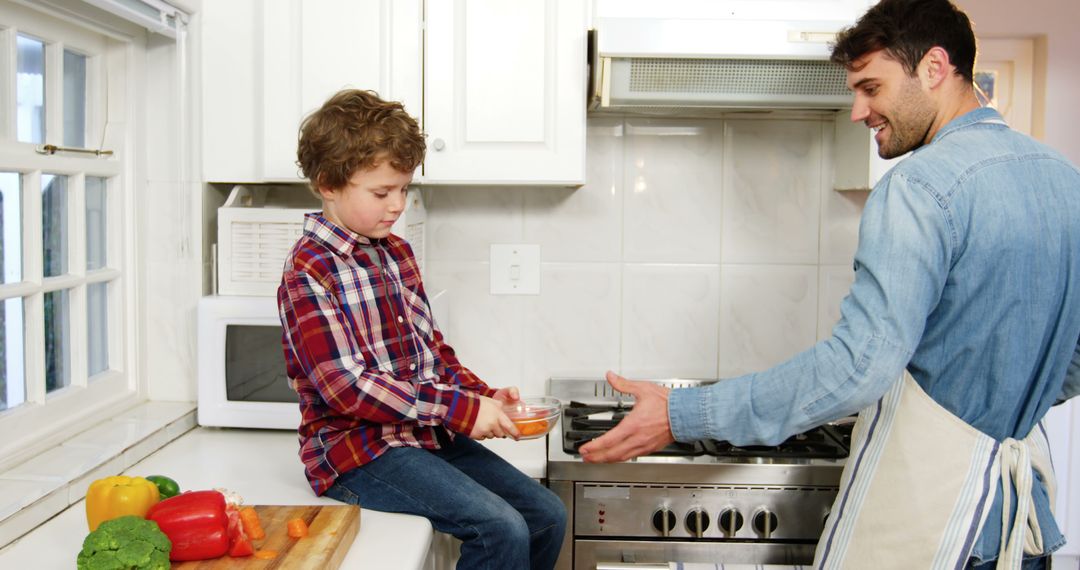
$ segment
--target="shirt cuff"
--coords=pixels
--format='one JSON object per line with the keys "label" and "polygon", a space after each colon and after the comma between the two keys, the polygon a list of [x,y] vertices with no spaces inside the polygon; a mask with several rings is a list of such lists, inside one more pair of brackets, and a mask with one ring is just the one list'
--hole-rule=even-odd
{"label": "shirt cuff", "polygon": [[695,441],[709,438],[709,420],[707,410],[707,394],[704,388],[676,388],[669,393],[668,412],[672,434],[677,441]]}
{"label": "shirt cuff", "polygon": [[478,416],[480,405],[480,396],[468,390],[458,389],[442,389],[432,386],[427,387],[434,392],[431,399],[435,406],[445,406],[445,412],[442,423],[445,427],[455,432],[467,434],[472,430]]}

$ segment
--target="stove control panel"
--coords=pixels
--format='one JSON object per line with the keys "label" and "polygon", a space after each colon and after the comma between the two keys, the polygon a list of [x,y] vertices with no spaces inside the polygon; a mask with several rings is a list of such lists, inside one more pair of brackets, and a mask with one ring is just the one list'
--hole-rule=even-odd
{"label": "stove control panel", "polygon": [[630,536],[656,538],[716,540],[817,540],[823,528],[823,523],[837,492],[836,487],[771,487],[765,486],[673,485],[575,483],[574,532],[578,537]]}

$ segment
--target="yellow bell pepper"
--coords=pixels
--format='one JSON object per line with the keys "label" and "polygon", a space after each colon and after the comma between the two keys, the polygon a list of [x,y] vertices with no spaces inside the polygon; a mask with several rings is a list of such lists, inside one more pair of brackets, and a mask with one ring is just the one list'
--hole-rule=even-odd
{"label": "yellow bell pepper", "polygon": [[94,531],[104,521],[126,515],[145,517],[148,510],[160,500],[159,490],[155,484],[142,477],[114,476],[93,481],[89,487],[85,498],[87,519],[90,531]]}

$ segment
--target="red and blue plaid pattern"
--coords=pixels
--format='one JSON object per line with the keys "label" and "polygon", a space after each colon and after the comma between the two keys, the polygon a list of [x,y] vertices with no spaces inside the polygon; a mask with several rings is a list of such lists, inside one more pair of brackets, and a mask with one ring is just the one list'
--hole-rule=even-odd
{"label": "red and blue plaid pattern", "polygon": [[[336,226],[317,213],[306,215],[303,233],[286,260],[278,296],[286,366],[292,388],[298,393],[302,419],[299,427],[300,455],[308,479],[317,496],[326,492],[339,475],[375,459],[387,448],[404,446],[437,448],[437,430],[469,434],[478,414],[479,395],[491,396],[495,392],[461,364],[436,328],[410,245],[395,235],[374,241]],[[375,264],[359,245],[369,243],[380,258]]]}

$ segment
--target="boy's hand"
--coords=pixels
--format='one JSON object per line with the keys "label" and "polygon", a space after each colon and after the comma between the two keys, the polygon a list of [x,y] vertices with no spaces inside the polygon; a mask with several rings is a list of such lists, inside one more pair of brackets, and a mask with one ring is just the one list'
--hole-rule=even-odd
{"label": "boy's hand", "polygon": [[513,404],[520,400],[519,390],[515,387],[499,388],[492,397],[494,399],[504,405]]}
{"label": "boy's hand", "polygon": [[475,423],[468,437],[473,439],[482,440],[496,437],[501,438],[510,436],[516,440],[519,436],[518,429],[503,411],[502,403],[492,398],[480,396],[480,409]]}

